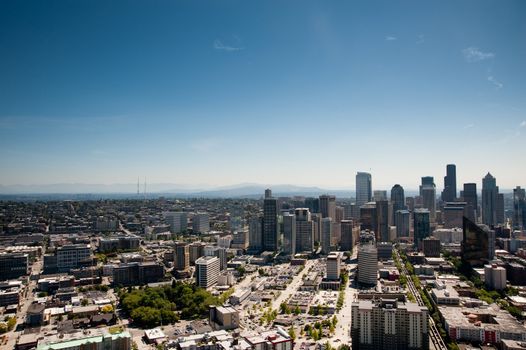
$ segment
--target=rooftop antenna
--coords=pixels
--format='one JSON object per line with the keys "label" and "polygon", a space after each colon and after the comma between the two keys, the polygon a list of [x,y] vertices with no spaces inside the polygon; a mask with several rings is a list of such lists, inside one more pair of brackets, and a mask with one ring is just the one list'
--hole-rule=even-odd
{"label": "rooftop antenna", "polygon": [[146,201],[146,193],[147,195],[146,188],[146,178],[145,176],[144,183],[144,198]]}
{"label": "rooftop antenna", "polygon": [[138,175],[137,184],[137,197],[139,197],[140,193],[140,188],[139,177]]}

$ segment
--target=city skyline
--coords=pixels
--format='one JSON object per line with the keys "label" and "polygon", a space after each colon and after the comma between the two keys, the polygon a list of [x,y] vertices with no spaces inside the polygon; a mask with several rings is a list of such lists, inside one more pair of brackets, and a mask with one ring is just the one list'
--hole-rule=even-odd
{"label": "city skyline", "polygon": [[417,187],[420,176],[432,175],[441,189],[446,163],[458,164],[457,183],[477,182],[489,171],[497,178],[499,187],[509,189],[524,184],[526,137],[526,51],[523,1],[470,1],[349,3],[304,2],[301,6],[290,3],[186,3],[126,4],[97,1],[88,3],[32,4],[9,2],[0,3],[0,75],[0,161],[2,165],[0,184],[134,183],[137,175],[151,183],[221,186],[242,183],[280,184],[289,183],[327,188],[353,188],[356,171],[373,173],[373,188],[388,189],[397,182],[408,189]]}

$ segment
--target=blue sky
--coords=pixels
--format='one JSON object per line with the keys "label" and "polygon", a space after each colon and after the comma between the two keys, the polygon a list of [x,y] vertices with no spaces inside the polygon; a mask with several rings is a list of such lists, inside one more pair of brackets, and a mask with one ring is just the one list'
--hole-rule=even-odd
{"label": "blue sky", "polygon": [[95,183],[133,183],[139,175],[149,181],[189,184],[229,185],[242,182],[289,183],[336,188],[354,187],[355,171],[371,170],[375,189],[389,188],[396,182],[415,189],[422,175],[433,175],[441,187],[446,163],[457,163],[458,182],[479,182],[488,170],[494,174],[500,187],[526,186],[526,2],[522,1],[438,1],[91,1],[0,1],[0,184],[38,184],[72,182]]}

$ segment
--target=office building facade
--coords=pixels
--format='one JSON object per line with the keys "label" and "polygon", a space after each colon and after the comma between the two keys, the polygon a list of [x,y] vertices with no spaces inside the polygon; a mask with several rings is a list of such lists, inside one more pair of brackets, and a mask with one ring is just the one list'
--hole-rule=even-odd
{"label": "office building facade", "polygon": [[314,245],[314,235],[313,237],[314,224],[311,219],[311,214],[308,208],[295,208],[296,232],[296,250],[299,252],[312,252]]}
{"label": "office building facade", "polygon": [[384,242],[389,242],[389,204],[387,200],[380,200],[376,202],[377,226],[375,230],[377,234],[377,241]]}
{"label": "office building facade", "polygon": [[407,349],[411,350],[424,349],[429,349],[428,318],[428,311],[426,307],[413,303],[402,303],[395,300],[387,300],[378,299],[374,300],[362,300],[352,303],[351,320],[352,349],[363,350],[387,350]]}
{"label": "office building facade", "polygon": [[193,215],[192,224],[192,229],[193,233],[208,233],[210,230],[210,226],[209,215],[206,213],[197,213]]}
{"label": "office building facade", "polygon": [[478,222],[478,199],[477,188],[476,183],[465,183],[463,186],[462,196],[465,203],[466,201],[466,206],[465,210],[466,212],[465,216],[472,222]]}
{"label": "office building facade", "polygon": [[481,204],[482,208],[482,223],[491,227],[497,225],[497,206],[498,196],[499,190],[496,184],[496,179],[489,173],[482,179],[482,200]]}
{"label": "office building facade", "polygon": [[410,235],[410,212],[407,210],[399,210],[395,212],[395,220],[396,232],[397,238],[404,237],[409,237]]}
{"label": "office building facade", "polygon": [[441,197],[443,202],[454,202],[457,197],[456,171],[456,165],[452,164],[448,164],[446,167],[446,175],[444,178],[444,189]]}
{"label": "office building facade", "polygon": [[278,202],[276,198],[269,197],[264,199],[263,210],[263,227],[262,246],[263,250],[268,251],[277,251],[278,249],[279,236],[278,227],[279,227],[278,220]]}
{"label": "office building facade", "polygon": [[188,222],[188,214],[185,212],[164,212],[163,214],[165,221],[170,227],[170,231],[173,233],[181,233],[187,230]]}
{"label": "office building facade", "polygon": [[292,256],[296,254],[296,241],[297,241],[296,237],[297,233],[296,226],[296,216],[289,213],[283,214],[283,245],[282,250],[285,255],[290,255]]}
{"label": "office building facade", "polygon": [[521,188],[522,187],[518,186],[513,190],[513,227],[520,230],[522,229],[526,229],[526,190]]}
{"label": "office building facade", "polygon": [[[393,215],[397,215],[396,214],[397,211],[406,209],[405,201],[405,197],[404,190],[402,186],[398,184],[396,184],[392,187],[391,191],[391,195],[390,199],[392,204],[392,209]],[[396,221],[394,217],[393,218],[393,222],[395,222]]]}
{"label": "office building facade", "polygon": [[491,230],[485,225],[478,225],[465,217],[463,218],[463,239],[461,247],[462,251],[462,257],[463,261],[474,267],[480,267],[492,260],[494,258],[495,250],[495,232]]}
{"label": "office building facade", "polygon": [[362,172],[358,172],[356,175],[356,203],[359,207],[372,200],[372,178],[370,173]]}
{"label": "office building facade", "polygon": [[209,288],[217,283],[220,271],[220,262],[217,256],[205,256],[196,260],[196,272],[195,270],[196,284],[200,287],[205,288]]}
{"label": "office building facade", "polygon": [[319,197],[319,201],[320,211],[322,215],[322,218],[330,217],[333,220],[337,219],[336,218],[336,197],[332,195],[322,195]]}
{"label": "office building facade", "polygon": [[377,282],[378,272],[378,254],[377,249],[374,244],[367,243],[361,244],[358,248],[358,283],[362,285],[375,286]]}
{"label": "office building facade", "polygon": [[423,239],[430,236],[430,211],[426,209],[416,209],[413,214],[414,226],[413,224],[414,234],[414,245],[419,248],[421,248],[421,243]]}

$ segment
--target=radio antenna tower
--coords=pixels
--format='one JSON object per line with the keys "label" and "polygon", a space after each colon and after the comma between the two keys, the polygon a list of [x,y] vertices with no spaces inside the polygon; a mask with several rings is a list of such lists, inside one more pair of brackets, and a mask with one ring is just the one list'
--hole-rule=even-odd
{"label": "radio antenna tower", "polygon": [[139,178],[138,176],[137,183],[137,197],[139,197],[140,193],[140,187]]}
{"label": "radio antenna tower", "polygon": [[144,199],[146,200],[147,193],[146,190],[146,183],[147,185],[146,181],[146,177],[145,176],[144,183]]}

